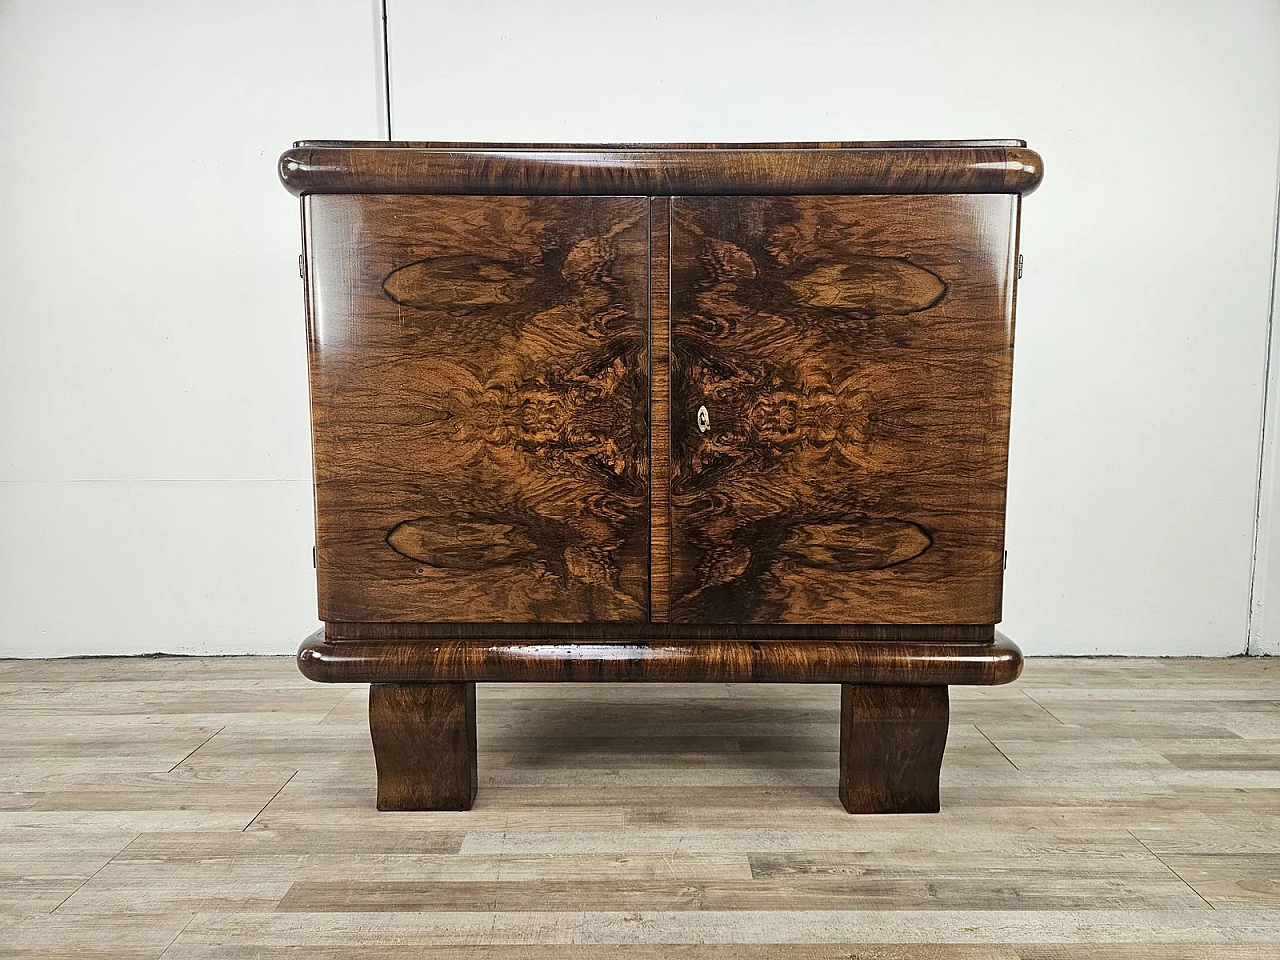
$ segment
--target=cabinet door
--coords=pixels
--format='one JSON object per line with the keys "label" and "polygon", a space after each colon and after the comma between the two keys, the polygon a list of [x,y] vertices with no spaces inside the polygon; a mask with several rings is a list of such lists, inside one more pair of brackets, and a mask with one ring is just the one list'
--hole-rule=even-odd
{"label": "cabinet door", "polygon": [[671,619],[676,622],[995,624],[1000,618],[1017,197],[971,196],[676,198],[672,203],[671,288]]}
{"label": "cabinet door", "polygon": [[323,196],[306,199],[312,406],[320,617],[328,621],[489,622],[643,621],[648,606],[648,202],[642,198]]}

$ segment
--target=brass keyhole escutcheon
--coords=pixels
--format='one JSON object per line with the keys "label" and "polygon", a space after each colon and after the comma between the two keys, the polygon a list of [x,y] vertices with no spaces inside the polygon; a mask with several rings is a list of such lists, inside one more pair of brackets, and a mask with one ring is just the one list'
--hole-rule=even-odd
{"label": "brass keyhole escutcheon", "polygon": [[698,409],[696,415],[696,422],[700,433],[704,434],[708,432],[710,428],[710,418],[708,409],[705,405],[701,405]]}

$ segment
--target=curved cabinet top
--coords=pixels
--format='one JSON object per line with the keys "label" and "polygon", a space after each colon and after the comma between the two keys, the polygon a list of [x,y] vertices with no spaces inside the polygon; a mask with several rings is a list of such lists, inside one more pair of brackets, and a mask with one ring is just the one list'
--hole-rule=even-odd
{"label": "curved cabinet top", "polygon": [[611,144],[589,145],[301,141],[281,155],[278,174],[292,194],[634,195],[955,194],[989,193],[1030,194],[1044,175],[1041,157],[1018,140],[938,141],[745,144]]}

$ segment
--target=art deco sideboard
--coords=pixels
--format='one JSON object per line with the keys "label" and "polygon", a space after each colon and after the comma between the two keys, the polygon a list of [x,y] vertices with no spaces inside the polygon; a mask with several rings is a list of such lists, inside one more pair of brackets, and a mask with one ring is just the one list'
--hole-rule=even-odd
{"label": "art deco sideboard", "polygon": [[300,142],[281,157],[280,177],[302,203],[316,507],[316,562],[321,630],[298,653],[302,673],[318,681],[368,681],[380,809],[468,809],[476,796],[475,683],[494,681],[738,681],[842,684],[839,797],[849,812],[935,812],[948,720],[948,685],[1009,683],[1022,669],[1018,648],[994,630],[1001,617],[1006,472],[1020,201],[1041,181],[1041,159],[1020,141],[603,146]]}

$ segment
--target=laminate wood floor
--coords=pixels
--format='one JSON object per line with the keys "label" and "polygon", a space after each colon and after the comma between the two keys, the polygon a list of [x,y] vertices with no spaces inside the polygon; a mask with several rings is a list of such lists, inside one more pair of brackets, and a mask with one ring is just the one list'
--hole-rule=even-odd
{"label": "laminate wood floor", "polygon": [[585,958],[951,960],[1082,960],[1086,958],[1280,958],[1280,660],[1030,660],[1020,683],[999,688],[955,688],[940,815],[849,817],[836,802],[839,690],[833,685],[480,685],[479,693],[480,795],[471,813],[376,813],[365,687],[311,685],[288,658],[152,659],[0,662],[0,957],[154,958]]}

